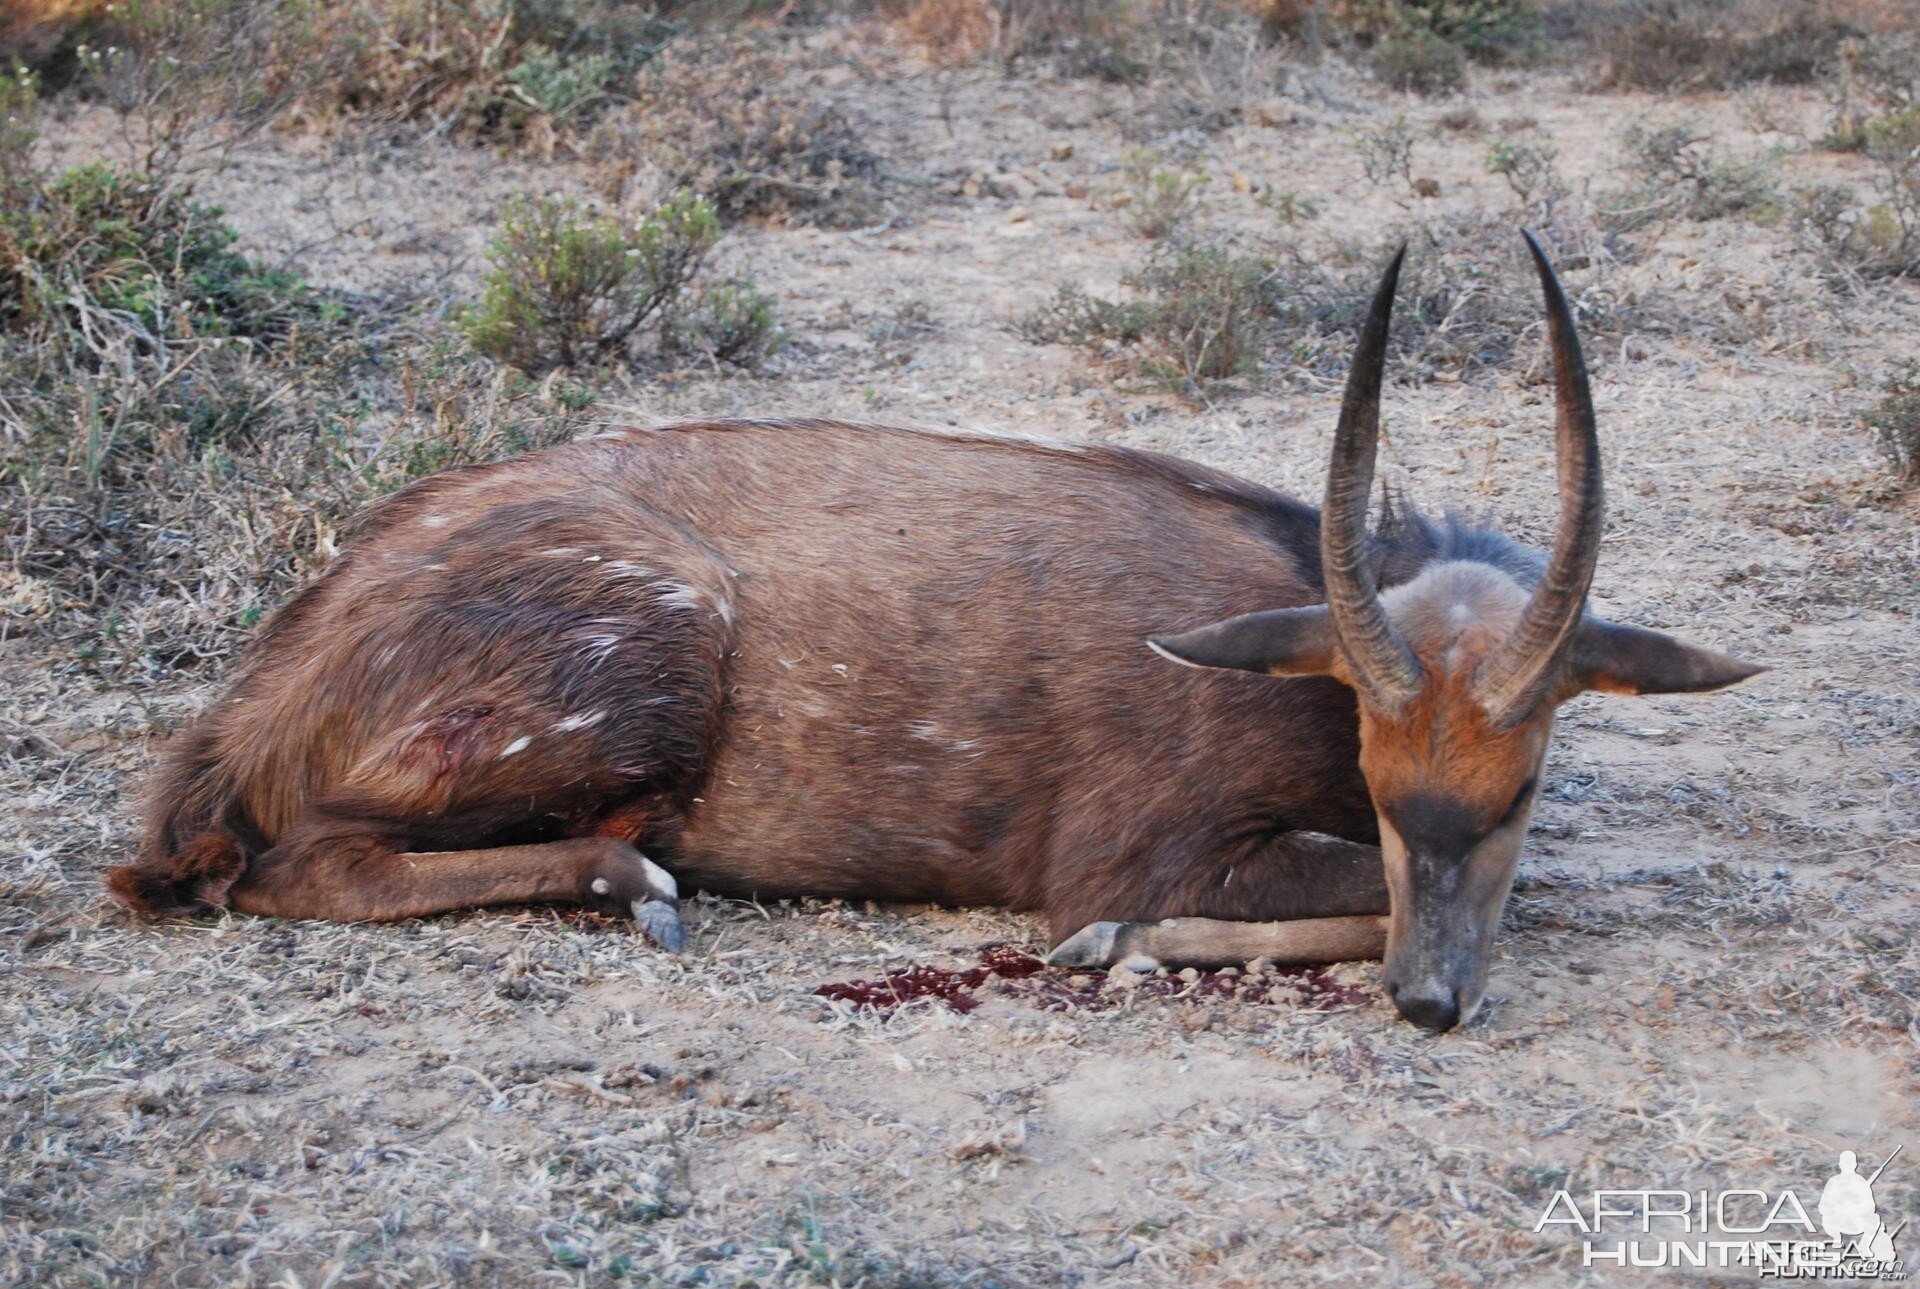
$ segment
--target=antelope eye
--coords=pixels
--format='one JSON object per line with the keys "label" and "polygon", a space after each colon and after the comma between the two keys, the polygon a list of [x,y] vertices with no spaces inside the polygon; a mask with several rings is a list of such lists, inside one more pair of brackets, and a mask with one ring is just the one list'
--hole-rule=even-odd
{"label": "antelope eye", "polygon": [[1536,778],[1530,777],[1520,788],[1495,828],[1504,827],[1513,821],[1525,807],[1536,787]]}

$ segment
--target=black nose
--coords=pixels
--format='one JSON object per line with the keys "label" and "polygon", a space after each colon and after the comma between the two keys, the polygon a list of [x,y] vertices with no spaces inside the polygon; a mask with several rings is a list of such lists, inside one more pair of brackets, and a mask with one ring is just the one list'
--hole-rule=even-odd
{"label": "black nose", "polygon": [[1393,1002],[1402,1016],[1413,1024],[1434,1032],[1445,1032],[1455,1027],[1460,1021],[1460,1006],[1450,991],[1444,994],[1428,994],[1400,991],[1393,994]]}

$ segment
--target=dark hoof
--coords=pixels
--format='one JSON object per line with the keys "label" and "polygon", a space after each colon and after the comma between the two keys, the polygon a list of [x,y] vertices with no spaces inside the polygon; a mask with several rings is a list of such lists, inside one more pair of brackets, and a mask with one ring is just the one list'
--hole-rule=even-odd
{"label": "dark hoof", "polygon": [[678,909],[662,901],[650,899],[643,901],[635,901],[632,906],[634,920],[643,934],[660,948],[671,953],[678,953],[684,951],[686,940],[685,929]]}
{"label": "dark hoof", "polygon": [[1091,923],[1054,947],[1045,959],[1048,966],[1059,967],[1107,968],[1118,962],[1117,951],[1118,932],[1124,924],[1111,921]]}

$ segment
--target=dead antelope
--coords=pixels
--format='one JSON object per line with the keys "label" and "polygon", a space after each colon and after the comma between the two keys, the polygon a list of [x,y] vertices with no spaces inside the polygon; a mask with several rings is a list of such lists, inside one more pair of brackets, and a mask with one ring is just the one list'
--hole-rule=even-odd
{"label": "dead antelope", "polygon": [[220,906],[287,918],[398,919],[481,905],[561,900],[631,910],[661,945],[680,946],[677,890],[1007,905],[1045,913],[1062,963],[1107,964],[1137,951],[1178,964],[1386,956],[1385,987],[1404,1017],[1442,1031],[1477,1007],[1557,704],[1588,688],[1633,694],[1715,690],[1761,670],[1723,655],[1583,614],[1601,537],[1601,466],[1586,375],[1566,300],[1530,237],[1545,295],[1557,391],[1561,526],[1546,562],[1496,535],[1390,508],[1384,532],[1366,533],[1386,341],[1400,257],[1389,266],[1361,335],[1338,425],[1324,510],[1183,460],[1121,448],[799,421],[686,424],[622,432],[424,480],[369,510],[349,548],[260,635],[227,696],[173,743],[157,785],[143,859],[109,878],[120,901],[156,914]]}

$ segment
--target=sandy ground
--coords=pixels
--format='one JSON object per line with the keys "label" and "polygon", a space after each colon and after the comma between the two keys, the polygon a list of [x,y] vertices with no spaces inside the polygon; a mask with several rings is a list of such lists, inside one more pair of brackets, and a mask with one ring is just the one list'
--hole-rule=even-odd
{"label": "sandy ground", "polygon": [[[133,921],[102,899],[98,874],[130,850],[132,796],[161,732],[212,695],[212,681],[106,685],[17,637],[1,643],[0,904],[0,1279],[44,1284],[781,1284],[964,1285],[1565,1284],[1618,1277],[1581,1269],[1577,1241],[1532,1227],[1556,1188],[1819,1188],[1843,1148],[1871,1164],[1908,1145],[1877,1186],[1883,1213],[1916,1216],[1920,844],[1920,535],[1913,501],[1891,493],[1856,416],[1879,373],[1920,336],[1920,292],[1911,283],[1836,294],[1787,232],[1732,219],[1670,227],[1612,283],[1686,321],[1596,352],[1612,516],[1595,597],[1600,610],[1773,664],[1738,692],[1683,700],[1580,699],[1567,707],[1481,1018],[1439,1039],[1405,1026],[1377,994],[1375,965],[1342,966],[1308,1002],[1210,999],[1036,979],[988,984],[965,1015],[932,1000],[877,1014],[815,997],[815,987],[918,963],[970,967],[989,944],[1040,945],[1037,923],[991,911],[693,902],[684,957],[654,954],[622,924],[560,910],[488,912],[393,926]],[[1106,290],[1145,250],[1118,213],[1064,189],[1105,184],[1164,102],[1131,90],[927,67],[828,33],[816,51],[841,92],[887,126],[895,214],[869,229],[740,228],[723,253],[778,294],[797,343],[760,376],[636,375],[621,397],[635,419],[800,412],[1040,431],[1165,449],[1315,495],[1336,399],[1328,379],[1277,365],[1266,388],[1198,403],[1113,381],[1069,349],[1024,342],[1009,325],[1069,277]],[[463,290],[502,195],[520,186],[588,190],[585,168],[449,146],[396,150],[286,136],[254,143],[209,187],[260,254],[292,253],[318,282],[369,289],[429,279]],[[1265,214],[1228,176],[1293,187],[1370,253],[1411,204],[1362,181],[1351,132],[1402,111],[1424,129],[1451,106],[1385,95],[1333,64],[1269,85],[1229,129],[1186,133],[1213,175],[1205,219],[1252,230]],[[1538,541],[1551,530],[1550,402],[1525,364],[1388,391],[1386,473],[1430,509],[1459,505]],[[1562,76],[1480,74],[1469,101],[1488,124],[1530,117],[1575,182],[1606,183],[1628,121],[1698,118],[1736,151],[1792,143],[1753,132],[1734,102],[1584,95]],[[1506,190],[1479,165],[1486,139],[1442,131],[1421,140],[1416,168],[1444,180],[1437,209],[1502,209]],[[973,168],[1034,173],[1043,189],[1025,200],[948,195]],[[1808,153],[1776,163],[1803,183],[1847,163]],[[1774,106],[1812,123],[1817,104],[1786,96]],[[1682,1284],[1698,1273],[1646,1271],[1644,1284]]]}

